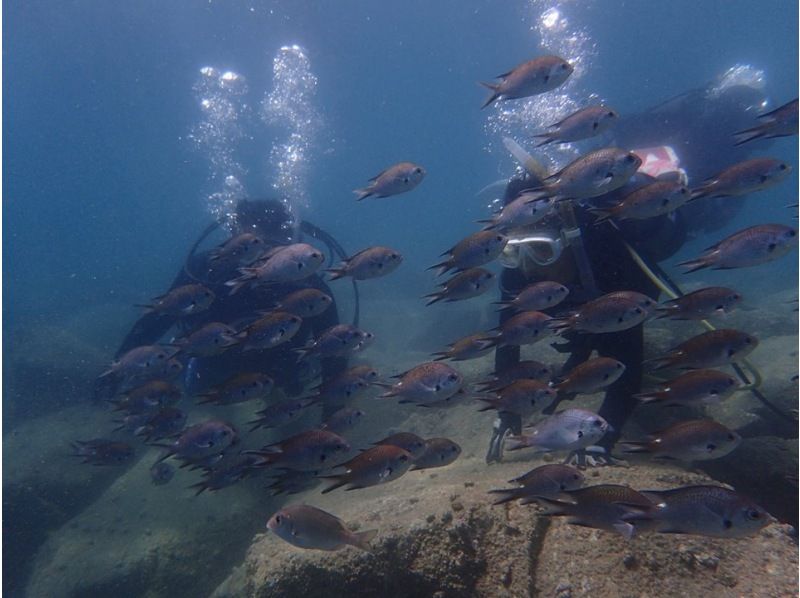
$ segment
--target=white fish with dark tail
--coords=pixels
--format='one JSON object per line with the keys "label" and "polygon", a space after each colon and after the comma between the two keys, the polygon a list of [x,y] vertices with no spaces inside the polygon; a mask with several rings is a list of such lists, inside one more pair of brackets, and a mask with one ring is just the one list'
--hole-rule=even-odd
{"label": "white fish with dark tail", "polygon": [[623,198],[620,203],[608,209],[592,209],[591,212],[599,216],[595,223],[600,223],[610,218],[617,220],[643,220],[667,214],[677,209],[690,200],[691,193],[687,187],[679,182],[657,180],[632,192]]}
{"label": "white fish with dark tail", "polygon": [[524,474],[509,481],[509,483],[518,485],[514,488],[489,490],[490,494],[499,495],[492,505],[496,505],[520,499],[520,504],[529,504],[536,501],[536,497],[556,498],[563,492],[576,489],[581,487],[585,478],[579,470],[569,465],[557,464],[546,464],[535,468]]}
{"label": "white fish with dark tail", "polygon": [[256,266],[239,268],[241,276],[224,284],[231,287],[231,294],[235,293],[243,287],[249,284],[259,284],[293,282],[305,279],[313,275],[322,265],[325,259],[321,251],[306,243],[297,243],[289,245],[278,247],[267,253],[263,262]]}
{"label": "white fish with dark tail", "polygon": [[518,99],[540,94],[555,89],[564,83],[574,70],[573,66],[559,56],[548,55],[538,57],[518,65],[509,71],[496,77],[502,81],[498,83],[480,83],[493,92],[482,106],[484,108],[499,100]]}
{"label": "white fish with dark tail", "polygon": [[726,287],[706,287],[686,294],[676,299],[665,302],[657,308],[658,318],[669,318],[679,320],[702,320],[717,316],[726,315],[735,309],[742,299],[742,295],[736,291]]}
{"label": "white fish with dark tail", "polygon": [[725,456],[734,450],[741,443],[741,436],[718,422],[708,419],[683,421],[673,425],[659,433],[652,435],[645,441],[628,441],[620,443],[625,453],[645,453],[656,457],[674,459],[687,462],[716,459]]}
{"label": "white fish with dark tail", "polygon": [[775,520],[771,515],[751,500],[727,488],[707,485],[676,488],[668,490],[640,491],[649,499],[655,503],[656,509],[651,514],[653,520],[646,525],[646,529],[664,533],[687,534],[723,538],[739,538],[753,535]]}
{"label": "white fish with dark tail", "polygon": [[445,438],[430,438],[425,441],[425,449],[423,453],[415,458],[411,470],[420,470],[441,467],[451,464],[458,458],[462,451],[461,447],[452,440]]}
{"label": "white fish with dark tail", "polygon": [[430,299],[425,305],[428,306],[440,301],[451,302],[470,299],[481,295],[488,291],[492,286],[492,282],[496,278],[493,273],[482,268],[470,268],[457,274],[445,282],[440,284],[440,290],[424,296]]}
{"label": "white fish with dark tail", "polygon": [[442,275],[450,270],[461,271],[484,265],[497,258],[502,252],[508,241],[508,237],[500,232],[489,230],[483,230],[468,236],[440,255],[447,256],[446,260],[429,267],[428,270],[437,269],[437,275]]}
{"label": "white fish with dark tail", "polygon": [[300,548],[332,551],[337,550],[349,545],[366,551],[370,550],[369,543],[377,534],[377,530],[354,532],[348,529],[342,520],[318,508],[307,505],[290,505],[280,510],[271,517],[267,524],[268,529],[285,541]]}
{"label": "white fish with dark tail", "polygon": [[717,329],[697,335],[668,351],[666,355],[645,361],[654,370],[670,368],[701,369],[723,366],[742,359],[752,352],[758,346],[759,340],[752,335],[733,329]]}
{"label": "white fish with dark tail", "polygon": [[728,269],[757,266],[780,258],[788,253],[798,243],[797,232],[795,228],[781,224],[765,224],[750,227],[736,233],[709,247],[702,255],[695,259],[682,262],[677,264],[689,268],[684,272],[688,273],[705,268],[720,269]]}
{"label": "white fish with dark tail", "polygon": [[506,439],[506,449],[511,451],[526,448],[533,448],[540,452],[565,451],[573,451],[588,447],[599,441],[609,429],[609,424],[600,416],[596,413],[582,409],[571,408],[554,414],[528,428],[524,429],[522,436],[511,436]]}
{"label": "white fish with dark tail", "polygon": [[396,397],[400,399],[400,403],[413,403],[424,406],[446,400],[456,394],[461,388],[464,379],[460,373],[448,365],[441,362],[425,362],[397,376],[398,380],[388,391],[381,395],[382,399]]}
{"label": "white fish with dark tail", "polygon": [[355,190],[356,198],[359,201],[371,196],[382,198],[404,193],[412,190],[422,181],[426,173],[423,167],[410,162],[401,162],[388,168],[370,179],[370,183],[367,187]]}
{"label": "white fish with dark tail", "polygon": [[532,202],[545,197],[550,197],[556,200],[571,199],[586,199],[604,195],[625,185],[641,166],[641,159],[634,153],[617,148],[606,148],[593,151],[575,160],[556,173],[544,179],[541,186],[529,190]]}
{"label": "white fish with dark tail", "polygon": [[718,403],[732,395],[735,390],[740,386],[736,378],[724,372],[710,369],[700,369],[686,372],[666,382],[656,390],[640,393],[633,396],[644,403],[655,403],[666,406],[689,405],[705,405]]}
{"label": "white fish with dark tail", "polygon": [[562,284],[554,281],[541,281],[529,285],[519,292],[514,299],[507,301],[496,302],[495,305],[500,305],[522,311],[541,311],[556,306],[566,298],[569,293],[569,289]]}
{"label": "white fish with dark tail", "polygon": [[739,145],[755,139],[768,139],[794,135],[798,134],[798,99],[795,99],[769,112],[758,116],[759,124],[734,134],[735,145]]}
{"label": "white fish with dark tail", "polygon": [[200,284],[189,284],[174,288],[164,295],[154,298],[152,304],[138,306],[146,308],[146,313],[156,313],[162,315],[168,315],[180,317],[190,315],[204,311],[213,303],[216,297],[212,290]]}
{"label": "white fish with dark tail", "polygon": [[579,110],[550,126],[548,131],[533,136],[544,139],[536,145],[540,147],[550,143],[563,143],[587,139],[598,135],[609,129],[618,119],[618,113],[607,106],[599,105],[594,105]]}
{"label": "white fish with dark tail", "polygon": [[776,159],[763,157],[746,160],[729,167],[705,181],[698,187],[692,190],[691,199],[694,200],[705,197],[727,197],[744,195],[764,189],[780,182],[788,176],[792,169],[787,163]]}
{"label": "white fish with dark tail", "polygon": [[394,271],[403,261],[402,255],[394,249],[380,246],[373,246],[359,252],[343,261],[339,267],[328,270],[331,274],[331,280],[336,280],[348,276],[356,280],[365,280],[384,276]]}

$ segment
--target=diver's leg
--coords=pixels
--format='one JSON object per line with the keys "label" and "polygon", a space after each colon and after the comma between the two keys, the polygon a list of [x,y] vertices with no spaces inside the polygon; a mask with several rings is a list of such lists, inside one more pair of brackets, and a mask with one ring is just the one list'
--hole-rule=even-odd
{"label": "diver's leg", "polygon": [[520,435],[522,431],[522,420],[520,415],[512,413],[501,411],[495,420],[493,426],[492,435],[486,457],[486,464],[502,461],[504,444],[505,439],[509,434]]}

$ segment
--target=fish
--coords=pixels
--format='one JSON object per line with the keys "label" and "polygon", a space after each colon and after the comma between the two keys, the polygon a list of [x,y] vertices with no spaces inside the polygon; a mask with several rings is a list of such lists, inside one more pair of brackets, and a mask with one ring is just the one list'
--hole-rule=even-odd
{"label": "fish", "polygon": [[349,545],[365,551],[370,551],[369,544],[377,534],[377,530],[354,532],[348,529],[342,520],[331,514],[315,507],[307,505],[291,505],[281,509],[270,518],[267,524],[268,529],[285,541],[300,548],[332,551],[337,550]]}
{"label": "fish", "polygon": [[73,455],[82,458],[82,463],[98,466],[103,466],[120,465],[132,459],[135,453],[133,447],[127,443],[103,438],[98,438],[86,441],[76,441],[71,444],[74,451]]}
{"label": "fish", "polygon": [[492,281],[496,278],[494,274],[485,269],[476,267],[461,271],[450,279],[439,285],[441,289],[422,298],[431,298],[425,305],[429,306],[440,301],[452,302],[469,299],[482,295],[490,289]]}
{"label": "fish", "polygon": [[157,345],[146,345],[133,348],[124,354],[117,360],[111,363],[111,367],[97,377],[101,378],[113,375],[128,381],[137,381],[145,382],[157,378],[168,370],[168,361],[177,353],[175,348]]}
{"label": "fish", "polygon": [[340,435],[344,432],[349,430],[356,426],[359,421],[366,415],[364,411],[354,408],[346,407],[336,411],[321,425],[321,429],[331,431]]}
{"label": "fish", "polygon": [[400,162],[386,169],[370,179],[370,184],[366,187],[354,190],[358,202],[371,196],[378,198],[383,198],[411,191],[420,184],[426,174],[426,170],[422,166],[409,162]]}
{"label": "fish", "polygon": [[359,349],[360,344],[364,342],[367,333],[354,325],[348,324],[337,324],[323,331],[319,337],[304,347],[294,350],[298,355],[298,361],[303,360],[311,356],[322,358],[347,355]]}
{"label": "fish", "polygon": [[189,284],[174,288],[165,294],[154,298],[152,304],[138,305],[136,306],[146,308],[145,313],[156,313],[160,315],[168,315],[178,317],[199,313],[209,308],[216,298],[215,293],[201,284]]}
{"label": "fish", "polygon": [[421,455],[415,458],[411,467],[412,471],[446,466],[452,463],[458,458],[462,451],[461,447],[452,440],[445,438],[430,438],[425,440],[425,450]]}
{"label": "fish", "polygon": [[798,134],[798,99],[795,99],[771,111],[757,117],[760,122],[756,126],[734,133],[735,147],[755,139],[768,139],[794,135]]}
{"label": "fish", "polygon": [[367,280],[387,275],[397,269],[403,260],[403,256],[397,251],[388,247],[374,246],[365,249],[344,260],[339,267],[327,270],[331,275],[331,280],[336,280],[348,276],[356,280]]}
{"label": "fish", "polygon": [[673,459],[688,462],[721,458],[734,450],[741,443],[741,436],[720,423],[710,419],[684,421],[674,424],[662,432],[652,435],[645,441],[627,441],[619,443],[625,453],[647,453],[655,457]]}
{"label": "fish", "polygon": [[457,393],[461,388],[463,381],[462,375],[450,366],[441,362],[425,362],[395,377],[400,379],[385,392],[380,398],[399,398],[401,404],[408,403],[415,403],[422,406],[448,399]]}
{"label": "fish", "polygon": [[387,437],[375,443],[374,446],[389,445],[399,447],[411,454],[413,459],[418,459],[425,451],[427,447],[425,440],[417,435],[409,432],[398,432]]}
{"label": "fish", "polygon": [[550,200],[533,198],[528,194],[522,194],[502,207],[503,208],[489,219],[479,220],[478,223],[485,224],[483,231],[498,230],[506,233],[511,230],[531,226],[537,223],[550,214],[554,203]]}
{"label": "fish", "polygon": [[584,304],[569,317],[554,319],[550,323],[550,329],[556,332],[574,331],[598,334],[616,332],[632,328],[644,322],[649,315],[647,310],[642,307],[638,303],[627,296],[616,294],[607,294],[590,301]]}
{"label": "fish", "polygon": [[513,99],[519,99],[547,92],[557,88],[565,82],[574,71],[574,67],[564,59],[553,55],[544,55],[520,64],[511,70],[496,77],[501,83],[491,83],[481,82],[481,84],[492,92],[481,108],[485,108],[497,101],[503,101]]}
{"label": "fish", "polygon": [[261,459],[258,455],[240,454],[222,460],[211,467],[205,468],[204,478],[199,482],[188,487],[196,490],[195,497],[208,490],[214,492],[233,485],[251,475],[261,464]]}
{"label": "fish", "polygon": [[256,413],[258,419],[248,422],[251,426],[251,431],[261,428],[271,428],[282,427],[300,418],[306,412],[307,408],[318,402],[313,398],[302,398],[281,401],[267,406],[266,408]]}
{"label": "fish", "polygon": [[238,343],[237,331],[222,322],[210,322],[186,336],[175,341],[173,345],[179,349],[181,353],[191,356],[202,357],[208,357],[220,354],[230,347]]}
{"label": "fish", "polygon": [[609,299],[620,298],[629,300],[635,303],[645,311],[648,318],[655,315],[658,305],[657,301],[643,293],[629,290],[620,290],[607,293],[604,297]]}
{"label": "fish", "polygon": [[445,260],[426,268],[430,270],[436,269],[437,277],[452,270],[458,272],[485,265],[498,257],[502,252],[508,242],[508,237],[499,231],[489,230],[482,230],[468,236],[440,255],[440,257],[448,256]]}
{"label": "fish", "polygon": [[120,398],[110,399],[115,406],[115,410],[125,411],[130,414],[150,414],[161,408],[173,405],[180,400],[182,393],[178,387],[166,380],[152,380],[122,393]]}
{"label": "fish", "polygon": [[232,237],[209,253],[209,260],[211,263],[220,262],[231,265],[247,265],[255,261],[265,249],[264,241],[258,236],[252,233],[245,232]]}
{"label": "fish", "polygon": [[732,490],[720,486],[708,485],[697,485],[664,490],[643,490],[642,494],[655,503],[656,508],[652,515],[652,530],[663,533],[686,534],[724,538],[737,538],[751,536],[776,520],[770,514],[751,500]]}
{"label": "fish", "polygon": [[289,469],[285,469],[279,473],[274,473],[270,478],[271,484],[266,487],[271,492],[271,496],[276,496],[282,494],[295,494],[306,491],[319,485],[321,481],[318,477],[320,470],[302,471],[298,471]]}
{"label": "fish", "polygon": [[529,285],[519,292],[513,300],[496,302],[493,304],[503,306],[503,308],[511,308],[520,311],[541,311],[554,307],[563,301],[569,295],[569,289],[562,284],[554,281],[541,281]]}
{"label": "fish", "polygon": [[544,179],[541,185],[526,190],[530,195],[530,201],[536,201],[545,197],[550,197],[556,201],[568,199],[587,199],[604,195],[625,185],[641,166],[642,161],[636,154],[622,149],[610,147],[593,151],[578,158],[557,172]]}
{"label": "fish", "polygon": [[615,359],[606,357],[597,357],[586,361],[579,364],[568,373],[566,377],[553,386],[559,393],[574,394],[592,394],[616,382],[622,375],[626,368],[625,364]]}
{"label": "fish", "polygon": [[149,470],[152,483],[158,486],[166,484],[174,477],[175,469],[172,465],[164,462],[158,462],[151,466]]}
{"label": "fish", "polygon": [[242,372],[229,378],[221,384],[204,393],[197,395],[201,398],[200,403],[213,403],[217,405],[231,405],[265,397],[271,393],[274,386],[274,380],[265,374],[256,372]]}
{"label": "fish", "polygon": [[276,311],[281,311],[291,313],[303,318],[311,318],[322,314],[333,304],[333,300],[331,296],[316,288],[311,287],[298,290],[291,293],[284,298],[274,306]]}
{"label": "fish", "polygon": [[144,437],[146,441],[157,440],[176,435],[184,428],[187,420],[187,414],[181,410],[174,407],[164,407],[154,414],[150,416],[141,426],[134,430],[135,435]]}
{"label": "fish", "polygon": [[358,365],[350,368],[332,378],[325,381],[314,389],[317,393],[314,397],[321,401],[327,401],[335,403],[341,403],[353,400],[362,395],[364,391],[377,382],[380,376],[376,369],[368,365]]}
{"label": "fish", "polygon": [[434,353],[432,355],[436,356],[434,361],[438,361],[448,359],[455,361],[460,361],[473,359],[481,357],[489,353],[492,348],[491,342],[487,341],[485,333],[477,333],[460,339],[449,345],[448,350]]}
{"label": "fish", "polygon": [[668,406],[689,405],[706,405],[719,403],[732,395],[740,386],[736,378],[724,372],[710,369],[699,369],[686,372],[664,383],[658,390],[637,394],[633,396],[645,404],[656,403]]}
{"label": "fish", "polygon": [[646,523],[653,519],[653,512],[656,508],[652,501],[645,495],[627,486],[608,484],[602,484],[562,492],[566,500],[558,500],[540,496],[537,502],[545,508],[544,515],[553,516],[569,516],[568,523],[619,533],[628,540],[636,532],[636,524],[640,522]]}
{"label": "fish", "polygon": [[727,168],[703,182],[700,186],[692,190],[691,197],[692,201],[702,198],[743,196],[767,188],[780,182],[788,176],[792,169],[787,163],[773,158],[760,157],[742,161]]}
{"label": "fish", "polygon": [[551,405],[556,397],[557,393],[545,383],[536,380],[522,379],[513,382],[506,386],[494,391],[494,396],[488,398],[478,397],[487,404],[478,411],[481,412],[493,409],[501,412],[514,413],[519,415],[524,419],[531,417],[534,413],[542,411]]}
{"label": "fish", "polygon": [[231,288],[230,295],[234,294],[247,285],[256,284],[295,282],[303,280],[313,275],[322,265],[325,259],[321,251],[306,243],[297,243],[289,245],[280,246],[267,253],[264,261],[256,266],[239,268],[240,276],[224,284]]}
{"label": "fish", "polygon": [[626,195],[619,204],[607,209],[592,208],[590,211],[594,214],[599,216],[594,224],[598,224],[608,219],[623,220],[643,220],[667,214],[679,208],[690,200],[691,193],[687,187],[678,181],[656,180]]}
{"label": "fish", "polygon": [[751,335],[734,329],[719,329],[699,334],[693,337],[668,351],[664,356],[644,361],[653,371],[669,368],[694,369],[702,369],[718,367],[740,360],[750,354],[759,344],[758,339]]}
{"label": "fish", "polygon": [[522,430],[523,434],[519,436],[509,436],[506,440],[506,448],[511,451],[527,448],[534,448],[539,452],[566,451],[573,451],[593,445],[603,437],[610,427],[606,421],[596,413],[582,409],[571,408],[549,416],[534,425]]}
{"label": "fish", "polygon": [[259,350],[265,350],[274,348],[291,340],[299,331],[303,321],[301,317],[289,312],[274,311],[265,313],[262,317],[247,326],[236,335],[236,339],[241,343],[242,351]]}
{"label": "fish", "polygon": [[492,504],[497,505],[520,499],[520,504],[529,504],[536,501],[536,497],[556,498],[563,492],[580,488],[583,484],[585,477],[579,470],[569,465],[555,464],[546,464],[535,468],[522,475],[507,482],[518,486],[508,489],[493,489],[488,492],[499,496]]}
{"label": "fish", "polygon": [[742,295],[736,291],[726,287],[705,287],[672,300],[662,303],[657,309],[658,314],[657,318],[669,318],[679,320],[704,320],[719,315],[725,315],[732,312],[742,301]]}
{"label": "fish", "polygon": [[779,224],[764,224],[746,228],[709,247],[697,258],[678,263],[678,265],[687,267],[686,274],[705,268],[720,269],[728,269],[757,266],[777,259],[787,254],[797,243],[797,230],[790,226]]}
{"label": "fish", "polygon": [[539,311],[523,311],[513,316],[494,329],[495,335],[486,337],[487,341],[498,347],[516,345],[526,345],[534,343],[550,336],[553,330],[552,326],[553,318]]}
{"label": "fish", "polygon": [[152,443],[153,445],[166,449],[157,462],[160,462],[172,456],[190,462],[196,462],[222,454],[227,448],[239,441],[235,427],[221,420],[211,419],[193,425],[183,431],[172,443],[166,444]]}
{"label": "fish", "polygon": [[534,360],[524,360],[504,368],[498,372],[493,373],[490,379],[484,381],[479,383],[483,391],[488,391],[504,387],[516,380],[521,379],[528,379],[537,380],[543,382],[549,382],[553,373],[551,367],[541,362]]}
{"label": "fish", "polygon": [[593,105],[578,110],[559,121],[549,126],[549,130],[533,137],[544,139],[535,146],[539,147],[552,143],[564,143],[583,140],[596,136],[606,131],[618,120],[619,116],[615,110],[603,105]]}
{"label": "fish", "polygon": [[399,478],[409,470],[414,460],[409,452],[399,447],[392,445],[376,445],[362,452],[350,460],[338,466],[345,469],[345,473],[319,476],[323,479],[331,480],[335,482],[322,490],[323,495],[340,487],[347,486],[346,490],[360,489],[390,482]]}
{"label": "fish", "polygon": [[298,470],[315,470],[336,465],[347,453],[351,447],[345,439],[337,434],[326,430],[313,429],[301,432],[283,440],[266,446],[257,451],[243,451],[244,454],[256,454],[264,457],[264,466],[268,466]]}

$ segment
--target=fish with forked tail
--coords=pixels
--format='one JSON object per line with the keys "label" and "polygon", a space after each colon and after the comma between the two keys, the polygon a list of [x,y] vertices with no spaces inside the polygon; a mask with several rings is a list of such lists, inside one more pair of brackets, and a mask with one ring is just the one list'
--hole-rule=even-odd
{"label": "fish with forked tail", "polygon": [[705,252],[697,258],[679,263],[678,265],[687,267],[686,274],[705,268],[720,269],[728,269],[757,266],[779,258],[788,253],[798,243],[797,232],[795,228],[780,224],[766,224],[749,227],[738,232],[707,248]]}
{"label": "fish with forked tail", "polygon": [[369,543],[377,534],[377,530],[354,532],[348,529],[342,520],[318,508],[307,505],[291,505],[283,508],[272,516],[267,524],[268,529],[285,541],[300,548],[333,551],[350,545],[365,551],[370,551]]}
{"label": "fish with forked tail", "polygon": [[490,83],[480,82],[483,86],[489,89],[492,93],[482,106],[484,108],[499,100],[518,99],[540,94],[555,89],[565,82],[574,71],[574,67],[564,59],[553,55],[538,57],[518,65],[511,70],[498,76],[500,83]]}

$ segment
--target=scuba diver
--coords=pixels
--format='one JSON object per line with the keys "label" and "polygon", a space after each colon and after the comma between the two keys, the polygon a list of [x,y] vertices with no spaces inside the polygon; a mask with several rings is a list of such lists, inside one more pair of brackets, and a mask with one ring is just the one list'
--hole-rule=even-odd
{"label": "scuba diver", "polygon": [[[722,227],[741,209],[743,198],[727,198],[686,204],[671,213],[644,220],[599,220],[589,209],[614,206],[630,192],[655,179],[700,181],[745,158],[757,147],[735,146],[734,133],[750,126],[766,105],[759,73],[748,67],[735,67],[706,88],[684,93],[641,114],[621,118],[607,135],[608,146],[632,149],[643,161],[638,173],[622,188],[591,200],[591,205],[572,200],[558,201],[552,214],[533,226],[534,230],[514,231],[503,257],[504,268],[500,279],[501,301],[510,301],[530,283],[548,280],[562,283],[570,290],[565,301],[547,312],[569,310],[603,294],[621,290],[641,292],[656,301],[661,290],[637,264],[629,247],[656,273],[663,274],[657,264],[675,254],[692,234],[700,234]],[[593,459],[600,464],[617,462],[610,453],[637,401],[633,395],[641,392],[644,352],[643,324],[623,331],[599,334],[567,333],[561,336],[565,342],[552,345],[560,352],[570,354],[560,373],[564,375],[596,353],[622,362],[627,367],[617,381],[607,387],[599,413],[611,426],[599,443],[606,456]],[[508,181],[503,198],[503,206],[517,198],[522,191],[540,186],[547,173],[511,139],[505,144],[528,171]],[[522,420],[518,414],[500,411],[494,423],[486,463],[502,461],[505,436],[522,434]],[[495,373],[501,372],[520,361],[520,346],[501,346],[495,352]],[[500,325],[515,314],[512,309],[500,311]],[[564,396],[559,395],[545,413],[552,413]]]}
{"label": "scuba diver", "polygon": [[[331,298],[331,304],[320,314],[303,320],[300,328],[291,340],[270,349],[245,350],[235,344],[223,352],[209,357],[194,357],[182,362],[187,393],[212,387],[241,372],[260,372],[268,375],[287,396],[295,396],[303,392],[304,384],[321,371],[322,382],[337,376],[348,366],[345,357],[299,360],[297,350],[327,329],[340,323],[333,293],[320,275],[316,274],[296,282],[244,286],[234,294],[226,283],[237,277],[241,259],[221,259],[226,248],[197,253],[198,246],[220,226],[216,222],[209,225],[192,247],[183,267],[168,290],[199,283],[212,292],[214,297],[207,309],[181,316],[153,308],[138,319],[122,342],[116,354],[117,358],[135,347],[154,344],[174,327],[178,328],[176,336],[183,336],[211,322],[221,322],[238,331],[262,316],[289,294],[300,289],[313,288],[320,290]],[[243,252],[251,251],[253,259],[274,247],[297,242],[296,236],[309,240],[317,239],[326,244],[331,255],[347,256],[340,245],[327,233],[307,221],[296,223],[284,203],[275,199],[257,200],[241,199],[235,207],[233,238],[246,233],[250,246],[241,248]],[[115,393],[119,382],[113,376],[99,377],[95,395],[107,397]],[[342,407],[325,401],[323,418]],[[358,304],[356,291],[356,320],[358,316]]]}

